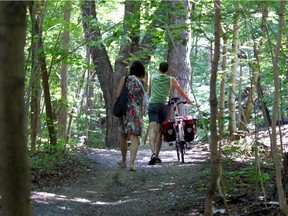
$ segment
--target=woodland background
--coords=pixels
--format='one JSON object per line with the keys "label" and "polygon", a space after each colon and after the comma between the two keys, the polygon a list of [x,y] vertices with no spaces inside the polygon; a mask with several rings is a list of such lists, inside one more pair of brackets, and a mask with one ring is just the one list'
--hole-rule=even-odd
{"label": "woodland background", "polygon": [[[196,103],[189,108],[188,113],[197,118],[198,140],[207,140],[210,144],[211,158],[211,181],[207,190],[205,212],[210,216],[212,207],[212,197],[216,188],[217,179],[221,179],[221,155],[223,151],[230,153],[242,151],[241,144],[234,146],[238,139],[260,128],[268,129],[271,140],[271,158],[275,165],[276,181],[280,210],[287,214],[288,210],[284,191],[287,166],[281,162],[286,157],[284,140],[276,134],[277,127],[287,122],[287,41],[288,37],[286,21],[287,3],[283,1],[185,1],[104,1],[50,1],[0,2],[0,17],[3,22],[1,34],[2,39],[1,46],[1,110],[2,117],[1,132],[1,177],[13,167],[17,170],[27,169],[29,163],[18,160],[19,165],[8,166],[13,158],[21,157],[28,149],[32,169],[42,168],[49,169],[65,155],[76,149],[80,139],[88,146],[98,148],[117,148],[119,143],[118,130],[118,119],[111,115],[117,86],[121,77],[126,74],[130,63],[135,60],[143,61],[150,76],[157,73],[158,66],[161,61],[168,61],[171,69],[171,75],[175,76],[185,91],[190,93]],[[4,187],[12,177],[16,180],[9,184],[14,185],[25,174],[14,174],[1,179],[3,206],[6,211],[18,211],[9,207],[9,190]],[[20,212],[30,211],[27,205],[28,185],[17,193],[25,198],[19,200]],[[256,167],[259,168],[262,161],[258,154],[259,143],[256,137],[252,142],[255,154]],[[143,133],[142,142],[149,142]],[[149,124],[145,115],[145,126]],[[21,118],[15,118],[16,111]],[[16,80],[19,85],[12,85]],[[187,113],[187,107],[183,112]]]}

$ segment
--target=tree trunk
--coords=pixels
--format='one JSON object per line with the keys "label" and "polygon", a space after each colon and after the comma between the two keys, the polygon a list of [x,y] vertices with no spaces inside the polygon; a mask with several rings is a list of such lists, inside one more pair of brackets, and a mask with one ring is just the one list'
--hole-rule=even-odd
{"label": "tree trunk", "polygon": [[31,179],[28,162],[27,143],[25,134],[24,105],[24,82],[25,78],[24,63],[25,30],[26,18],[26,2],[14,2],[8,1],[6,2],[0,2],[0,18],[1,22],[0,33],[0,48],[1,52],[0,57],[0,133],[0,189],[2,197],[2,203],[3,215],[10,216],[18,215],[27,216],[33,215],[30,201]]}
{"label": "tree trunk", "polygon": [[[67,127],[68,109],[67,105],[68,101],[68,64],[64,62],[62,63],[61,78],[61,103],[59,112],[58,135],[59,139],[61,139],[66,140],[67,132]],[[63,43],[63,56],[67,56],[67,55],[69,51],[70,31],[69,22],[70,24],[71,6],[71,1],[65,1],[64,10],[64,16],[65,24],[64,22]]]}
{"label": "tree trunk", "polygon": [[[39,46],[39,27],[38,25],[42,26],[43,16],[44,15],[43,10],[38,15],[37,12],[39,4],[35,2],[29,2],[29,9],[32,25],[31,49],[32,55],[32,68],[29,81],[31,86],[30,116],[31,134],[31,153],[36,151],[37,142],[41,127],[40,120],[40,113],[41,107],[40,109],[41,89],[41,80],[40,67],[38,63],[38,59],[37,52]],[[28,95],[28,100],[30,99]],[[36,41],[35,38],[38,38]]]}
{"label": "tree trunk", "polygon": [[220,49],[221,19],[221,9],[220,0],[215,0],[214,3],[215,17],[214,15],[215,37],[215,48],[212,65],[210,81],[210,125],[211,139],[210,144],[211,158],[210,157],[211,163],[211,174],[210,181],[209,185],[207,189],[205,201],[205,216],[213,216],[212,206],[213,208],[212,200],[213,202],[213,196],[215,192],[217,183],[217,179],[219,178],[220,168],[220,155],[218,143],[218,139],[219,139],[217,131],[217,117],[218,113],[217,106],[217,96],[216,92],[217,72],[219,62],[220,54]]}
{"label": "tree trunk", "polygon": [[237,67],[238,63],[237,62],[238,56],[237,58],[238,48],[239,26],[239,11],[240,5],[238,1],[236,1],[235,4],[235,9],[236,11],[234,19],[233,32],[232,51],[232,59],[231,63],[232,65],[230,77],[229,86],[230,86],[229,91],[229,113],[230,117],[229,124],[229,130],[231,136],[236,130],[236,114],[235,110],[236,92],[236,87]]}
{"label": "tree trunk", "polygon": [[[43,42],[42,35],[42,23],[40,23],[40,18],[36,18],[38,19],[34,19],[35,35],[37,32],[38,38],[38,48],[37,53],[38,51],[38,56],[37,56],[40,66],[42,81],[42,83],[44,91],[44,96],[46,112],[46,122],[48,130],[50,144],[52,145],[56,145],[57,141],[55,126],[55,122],[52,109],[50,92],[49,83],[49,79],[46,62]],[[44,17],[44,13],[39,17],[43,17],[41,19]],[[43,13],[46,11],[42,11]],[[41,52],[39,51],[42,50]]]}
{"label": "tree trunk", "polygon": [[51,101],[50,90],[49,83],[49,79],[46,62],[44,48],[42,37],[42,33],[39,39],[39,48],[44,50],[42,52],[37,55],[39,55],[38,57],[41,68],[42,85],[43,85],[44,92],[44,96],[46,113],[46,120],[49,136],[49,140],[51,145],[55,145],[57,144],[57,140],[55,126],[55,122],[53,114],[52,106]]}
{"label": "tree trunk", "polygon": [[220,88],[220,97],[219,102],[220,100],[219,113],[218,119],[219,123],[219,131],[220,139],[222,140],[224,136],[225,130],[224,122],[225,110],[225,93],[226,79],[227,61],[227,52],[228,40],[227,33],[226,33],[222,31],[223,37],[223,41],[222,60],[222,70]]}
{"label": "tree trunk", "polygon": [[[94,86],[93,82],[95,82],[95,73],[94,71],[89,69],[87,72],[86,87],[85,93],[86,95],[86,107],[85,112],[87,116],[90,116],[90,118],[86,118],[86,138],[89,139],[91,130],[92,128],[92,124],[93,118],[91,118],[93,114],[93,100],[92,102],[94,95]],[[87,57],[87,61],[90,62],[90,58],[89,60],[90,55],[90,53]]]}
{"label": "tree trunk", "polygon": [[283,188],[281,169],[281,161],[278,149],[277,140],[276,124],[278,116],[279,108],[279,82],[278,63],[279,53],[281,45],[282,34],[282,30],[284,21],[284,1],[280,1],[279,23],[278,24],[278,35],[277,42],[273,59],[274,84],[275,88],[272,117],[272,129],[271,146],[274,163],[276,174],[276,182],[278,194],[279,203],[281,212],[285,215],[288,215],[288,208]]}
{"label": "tree trunk", "polygon": [[[140,6],[141,2],[125,1],[125,7],[124,29],[128,32],[129,41],[123,42],[124,45],[120,47],[119,57],[116,59],[115,68],[115,74],[113,71],[106,49],[102,43],[95,46],[90,46],[90,52],[93,63],[96,67],[96,74],[99,80],[101,88],[103,92],[104,96],[106,112],[106,147],[114,147],[118,146],[119,140],[118,136],[115,136],[115,134],[119,134],[118,119],[113,116],[113,105],[115,100],[116,90],[120,79],[127,71],[126,67],[130,64],[129,56],[130,58],[132,53],[133,53],[139,49],[139,20],[140,12],[139,14]],[[94,40],[100,41],[101,37],[101,33],[99,29],[94,27],[89,26],[89,22],[87,21],[87,17],[92,16],[96,21],[97,19],[95,8],[95,2],[89,1],[84,1],[82,8],[82,15],[84,19],[83,25],[85,33],[85,37],[87,41]],[[128,22],[125,22],[126,19],[132,19]],[[113,87],[111,92],[111,86]],[[134,23],[131,21],[134,20]]]}
{"label": "tree trunk", "polygon": [[257,88],[258,100],[259,100],[258,102],[260,110],[262,111],[265,122],[265,125],[268,129],[269,131],[269,128],[272,124],[271,115],[270,117],[270,112],[265,101],[263,100],[264,96],[263,90],[261,84],[261,76],[258,80],[257,84]]}
{"label": "tree trunk", "polygon": [[[169,27],[168,32],[170,39],[169,43],[168,58],[170,75],[174,76],[176,78],[180,85],[186,93],[189,93],[190,91],[189,85],[191,77],[190,75],[191,67],[190,63],[191,43],[191,31],[188,22],[190,18],[189,15],[192,9],[189,1],[184,0],[182,1],[170,1],[166,3],[174,8],[180,8],[182,9],[177,9],[177,13],[169,13]],[[180,115],[184,115],[188,113],[183,107],[179,107],[179,111]],[[179,97],[178,92],[174,90],[171,94],[172,97]],[[183,26],[184,30],[181,31],[179,35],[179,26]]]}
{"label": "tree trunk", "polygon": [[266,33],[268,13],[269,13],[268,9],[268,5],[263,6],[262,15],[262,19],[261,32],[262,36],[258,46],[254,41],[254,55],[256,60],[257,61],[253,63],[253,72],[248,98],[246,102],[245,109],[241,119],[241,121],[239,125],[239,130],[247,130],[247,125],[249,122],[250,117],[254,106],[253,103],[255,98],[255,94],[257,90],[257,85],[260,74],[261,56],[263,52],[262,48],[264,40]]}

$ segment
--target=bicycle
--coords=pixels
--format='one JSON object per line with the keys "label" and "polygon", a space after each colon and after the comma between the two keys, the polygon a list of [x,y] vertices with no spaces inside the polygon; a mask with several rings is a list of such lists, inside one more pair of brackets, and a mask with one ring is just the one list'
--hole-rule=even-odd
{"label": "bicycle", "polygon": [[187,115],[183,117],[179,115],[179,107],[177,107],[181,104],[185,104],[188,102],[186,101],[182,101],[177,97],[173,98],[171,98],[168,102],[169,105],[173,105],[175,114],[173,119],[166,120],[162,125],[162,133],[165,141],[169,143],[169,145],[174,145],[175,148],[177,152],[178,161],[180,161],[180,153],[181,155],[181,160],[183,164],[184,162],[184,156],[185,150],[187,147],[187,143],[189,143],[194,140],[197,131],[196,130],[196,123],[195,119],[192,118],[192,116]]}

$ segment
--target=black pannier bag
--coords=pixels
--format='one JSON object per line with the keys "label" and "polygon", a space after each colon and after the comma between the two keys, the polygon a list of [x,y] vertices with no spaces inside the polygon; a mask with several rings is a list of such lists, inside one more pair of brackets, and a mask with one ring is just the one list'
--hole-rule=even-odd
{"label": "black pannier bag", "polygon": [[190,142],[194,140],[196,135],[196,123],[195,119],[192,118],[192,116],[185,116],[184,119],[184,124],[185,122],[184,129],[184,134],[185,140],[186,142]]}
{"label": "black pannier bag", "polygon": [[161,128],[164,139],[167,142],[171,142],[176,140],[176,134],[174,125],[174,121],[172,120],[166,120],[168,121],[164,121]]}

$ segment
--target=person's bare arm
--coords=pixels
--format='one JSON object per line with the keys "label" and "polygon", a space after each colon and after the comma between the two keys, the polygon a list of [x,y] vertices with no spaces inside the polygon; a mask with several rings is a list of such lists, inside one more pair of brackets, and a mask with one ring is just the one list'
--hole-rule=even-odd
{"label": "person's bare arm", "polygon": [[117,99],[120,95],[125,81],[125,76],[121,78],[119,82],[118,89],[117,90],[116,97]]}
{"label": "person's bare arm", "polygon": [[145,73],[144,82],[144,89],[147,93],[149,90],[149,79],[150,77],[149,72],[147,72]]}
{"label": "person's bare arm", "polygon": [[151,94],[151,89],[152,83],[152,79],[149,75],[148,84],[148,95],[150,98]]}
{"label": "person's bare arm", "polygon": [[177,80],[173,77],[172,80],[172,87],[174,87],[179,93],[187,102],[189,104],[190,104],[194,101],[190,99],[179,84]]}

